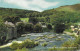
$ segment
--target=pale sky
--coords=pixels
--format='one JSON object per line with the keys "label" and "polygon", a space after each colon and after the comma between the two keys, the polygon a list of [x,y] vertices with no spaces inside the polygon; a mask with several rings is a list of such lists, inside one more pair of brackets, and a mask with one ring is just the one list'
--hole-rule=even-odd
{"label": "pale sky", "polygon": [[50,9],[56,8],[61,6],[68,5],[79,4],[80,2],[80,0],[0,0],[0,7],[9,8],[13,8],[24,9],[31,10],[40,11],[40,12],[45,10]]}

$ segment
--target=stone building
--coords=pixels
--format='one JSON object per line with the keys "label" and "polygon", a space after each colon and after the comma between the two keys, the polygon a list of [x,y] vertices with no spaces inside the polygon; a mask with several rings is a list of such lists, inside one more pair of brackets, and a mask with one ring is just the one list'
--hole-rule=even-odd
{"label": "stone building", "polygon": [[17,38],[17,29],[15,25],[11,22],[6,21],[5,23],[7,27],[7,31],[6,36],[7,37],[6,40],[11,40],[9,39]]}

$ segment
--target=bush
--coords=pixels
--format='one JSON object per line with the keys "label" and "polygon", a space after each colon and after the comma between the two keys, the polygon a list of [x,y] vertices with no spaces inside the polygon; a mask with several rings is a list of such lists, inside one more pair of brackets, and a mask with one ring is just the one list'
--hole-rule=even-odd
{"label": "bush", "polygon": [[38,19],[34,17],[34,19],[32,16],[30,19],[29,17],[29,22],[33,23],[34,25],[38,23],[40,21]]}
{"label": "bush", "polygon": [[47,42],[45,42],[41,45],[43,46],[44,46],[44,47],[48,45]]}
{"label": "bush", "polygon": [[52,29],[52,25],[51,24],[47,24],[47,28],[50,29]]}
{"label": "bush", "polygon": [[22,44],[22,46],[27,48],[31,48],[35,47],[35,42],[29,39],[25,40]]}
{"label": "bush", "polygon": [[34,27],[34,32],[38,33],[42,32],[42,28],[40,24],[36,24]]}
{"label": "bush", "polygon": [[20,36],[20,33],[21,35],[24,31],[24,25],[26,25],[22,22],[19,22],[16,24],[18,36]]}
{"label": "bush", "polygon": [[67,41],[62,44],[62,47],[70,47],[72,42],[71,40]]}
{"label": "bush", "polygon": [[37,40],[35,43],[35,46],[38,46],[39,44],[39,42]]}
{"label": "bush", "polygon": [[15,43],[14,41],[10,47],[12,49],[18,49],[20,44],[16,42]]}
{"label": "bush", "polygon": [[77,43],[77,39],[74,40],[76,41],[69,40],[64,43],[63,43],[62,47],[74,47],[78,48],[79,46],[78,41]]}
{"label": "bush", "polygon": [[28,23],[26,24],[25,25],[25,31],[29,32],[33,32],[33,26],[34,28],[33,24],[29,23]]}
{"label": "bush", "polygon": [[75,43],[76,43],[80,44],[80,35],[76,38]]}
{"label": "bush", "polygon": [[59,24],[55,24],[54,27],[54,31],[57,33],[63,33],[63,32],[65,29],[65,24],[57,23]]}
{"label": "bush", "polygon": [[69,29],[72,28],[70,26],[74,23],[66,23],[65,25],[66,27],[64,28]]}
{"label": "bush", "polygon": [[66,29],[64,30],[71,33],[74,32],[70,29]]}
{"label": "bush", "polygon": [[11,46],[9,47],[12,49],[17,49],[28,48],[32,48],[36,46],[38,46],[39,42],[35,42],[29,39],[26,40],[21,43],[13,42]]}

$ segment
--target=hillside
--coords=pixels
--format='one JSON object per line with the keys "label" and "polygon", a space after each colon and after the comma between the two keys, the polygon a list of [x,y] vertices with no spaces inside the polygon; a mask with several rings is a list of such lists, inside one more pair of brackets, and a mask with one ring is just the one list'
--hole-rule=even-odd
{"label": "hillside", "polygon": [[27,10],[19,9],[7,8],[0,8],[0,16],[4,16],[2,17],[9,16],[13,16],[24,17],[28,17],[27,14],[29,15],[33,13],[39,13],[37,11]]}
{"label": "hillside", "polygon": [[43,12],[54,12],[55,10],[58,11],[67,11],[71,12],[78,11],[79,13],[80,9],[80,4],[76,4],[74,5],[68,5],[59,7],[54,9],[46,10]]}
{"label": "hillside", "polygon": [[[56,18],[58,22],[59,21],[62,22],[60,21],[64,22],[69,22],[67,23],[71,22],[75,23],[73,22],[79,22],[80,20],[80,4],[75,4],[77,5],[72,5],[62,6],[58,8],[54,9],[46,10],[42,12],[45,14],[49,13],[50,14],[51,12],[51,15],[47,16],[51,19],[50,20],[51,23],[55,22]],[[62,19],[63,19],[64,20],[62,20]],[[61,20],[60,20],[60,19],[61,19]]]}

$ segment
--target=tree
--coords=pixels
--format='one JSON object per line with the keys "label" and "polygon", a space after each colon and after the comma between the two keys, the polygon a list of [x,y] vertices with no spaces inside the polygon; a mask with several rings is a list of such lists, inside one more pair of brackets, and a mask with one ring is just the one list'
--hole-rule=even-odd
{"label": "tree", "polygon": [[52,25],[51,24],[47,24],[47,28],[50,29],[52,29]]}
{"label": "tree", "polygon": [[25,31],[29,32],[33,32],[33,26],[34,28],[33,24],[29,23],[28,22],[25,26]]}
{"label": "tree", "polygon": [[38,33],[41,32],[42,32],[42,28],[40,24],[36,24],[34,27],[34,32]]}
{"label": "tree", "polygon": [[31,17],[30,19],[29,17],[29,22],[33,23],[34,25],[38,23],[39,22],[37,18],[35,17]]}
{"label": "tree", "polygon": [[57,33],[63,33],[63,32],[65,29],[65,24],[63,23],[64,24],[61,23],[57,23],[59,24],[55,24],[54,27],[54,31]]}
{"label": "tree", "polygon": [[20,23],[16,23],[17,31],[19,37],[24,31],[24,27],[26,25],[22,22],[18,22]]}
{"label": "tree", "polygon": [[15,23],[20,21],[20,18],[16,16],[10,16],[12,17],[8,16],[4,18],[4,22],[5,21],[11,22],[15,24]]}

